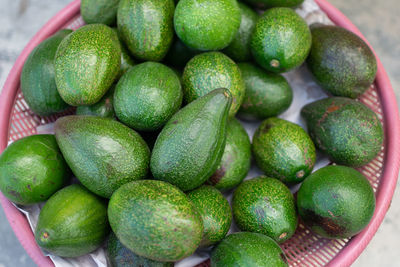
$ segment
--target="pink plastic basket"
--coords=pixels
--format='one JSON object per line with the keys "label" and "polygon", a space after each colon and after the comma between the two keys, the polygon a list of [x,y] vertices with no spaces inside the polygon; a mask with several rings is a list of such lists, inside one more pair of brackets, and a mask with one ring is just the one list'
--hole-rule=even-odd
{"label": "pink plastic basket", "polygon": [[[384,149],[371,163],[359,169],[370,181],[376,194],[377,203],[375,213],[371,222],[365,230],[349,240],[328,240],[315,235],[300,224],[295,236],[282,245],[291,266],[350,266],[364,249],[375,234],[389,207],[395,189],[400,163],[400,143],[398,139],[400,135],[400,124],[395,95],[383,66],[378,58],[378,71],[375,84],[359,99],[376,112],[384,125],[385,133]],[[54,121],[63,114],[47,117],[40,117],[32,113],[24,100],[19,88],[21,70],[27,57],[34,47],[58,30],[67,26],[74,28],[80,27],[83,23],[79,15],[80,1],[75,0],[52,18],[31,40],[18,58],[7,79],[0,97],[0,152],[6,148],[8,141],[14,140],[36,133],[37,127]],[[1,193],[0,201],[9,222],[21,244],[34,261],[40,266],[54,266],[50,259],[44,256],[35,242],[33,234],[24,215],[15,208]],[[315,0],[318,4],[334,23],[354,32],[365,40],[359,31],[340,11],[324,0]],[[208,260],[198,266],[209,266]]]}

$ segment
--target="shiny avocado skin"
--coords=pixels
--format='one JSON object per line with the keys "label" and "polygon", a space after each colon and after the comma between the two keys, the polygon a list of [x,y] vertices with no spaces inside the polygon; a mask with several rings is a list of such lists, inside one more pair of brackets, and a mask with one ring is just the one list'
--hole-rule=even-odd
{"label": "shiny avocado skin", "polygon": [[373,190],[368,180],[359,172],[351,168],[337,165],[322,168],[318,170],[305,179],[300,188],[297,195],[297,205],[299,214],[305,224],[315,233],[327,238],[349,238],[358,233],[368,225],[373,215],[375,207],[375,198]]}
{"label": "shiny avocado skin", "polygon": [[260,176],[250,180],[246,180],[238,186],[233,195],[232,206],[234,219],[238,227],[243,231],[255,232],[267,235],[280,244],[290,238],[295,232],[298,222],[294,197],[288,187],[278,180],[273,178],[269,178],[265,176]]}
{"label": "shiny avocado skin", "polygon": [[384,134],[382,125],[377,116],[373,111],[363,104],[357,101],[343,97],[332,97],[316,101],[303,107],[301,111],[301,116],[305,119],[309,133],[315,144],[318,148],[329,156],[332,161],[339,164],[354,167],[363,166],[375,158],[380,151],[383,143]]}
{"label": "shiny avocado skin", "polygon": [[375,78],[377,70],[377,64],[376,59],[373,53],[366,43],[359,37],[353,33],[340,27],[334,26],[316,25],[312,27],[312,45],[310,54],[307,60],[308,67],[321,87],[333,95],[352,98],[356,98],[363,94],[368,89],[369,89]]}
{"label": "shiny avocado skin", "polygon": [[69,106],[61,97],[57,90],[55,79],[55,72],[54,59],[58,46],[65,37],[73,31],[68,29],[64,29],[59,31],[39,44],[30,54],[24,64],[21,75],[21,90],[30,109],[36,114],[41,116],[45,116],[65,110]]}
{"label": "shiny avocado skin", "polygon": [[88,24],[101,23],[99,24],[111,25],[115,24],[119,0],[82,0],[80,9],[81,15],[84,21]]}
{"label": "shiny avocado skin", "polygon": [[175,5],[173,0],[120,0],[117,17],[117,24],[123,40],[134,57],[146,61],[161,61],[167,53],[172,43],[174,34],[173,25],[173,20]]}
{"label": "shiny avocado skin", "polygon": [[81,106],[77,107],[76,111],[76,115],[89,115],[102,117],[109,118],[114,118],[115,114],[113,104],[113,96],[115,87],[112,87],[102,98],[99,102],[90,106]]}
{"label": "shiny avocado skin", "polygon": [[305,1],[303,0],[246,0],[244,1],[256,7],[260,8],[264,8],[283,7],[296,7],[300,5]]}
{"label": "shiny avocado skin", "polygon": [[80,28],[63,39],[58,48],[55,59],[55,78],[58,91],[65,102],[73,106],[86,105],[91,105],[98,102],[112,85],[119,72],[121,60],[121,48],[117,37],[110,27],[100,24],[90,24]]}
{"label": "shiny avocado skin", "polygon": [[60,149],[72,171],[81,183],[94,193],[106,198],[110,198],[113,192],[122,185],[128,182],[145,178],[148,174],[150,154],[148,146],[138,133],[119,122],[105,118],[93,116],[65,116],[58,119],[55,124],[55,135]]}
{"label": "shiny avocado skin", "polygon": [[203,225],[201,217],[185,194],[176,187],[166,182],[154,180],[142,180],[132,182],[121,186],[113,195],[109,203],[108,210],[109,221],[113,231],[121,242],[125,246],[136,254],[153,260],[171,262],[180,260],[192,254],[197,248],[202,238],[203,230]]}
{"label": "shiny avocado skin", "polygon": [[266,267],[287,267],[288,265],[286,257],[277,243],[269,237],[259,233],[243,232],[237,232],[229,235],[216,246],[214,248],[211,253],[211,267],[245,267],[249,266]]}
{"label": "shiny avocado skin", "polygon": [[54,135],[34,135],[25,137],[14,142],[7,147],[0,156],[0,190],[8,199],[17,204],[28,205],[41,202],[46,200],[58,190],[64,186],[70,177],[71,173],[57,145]]}

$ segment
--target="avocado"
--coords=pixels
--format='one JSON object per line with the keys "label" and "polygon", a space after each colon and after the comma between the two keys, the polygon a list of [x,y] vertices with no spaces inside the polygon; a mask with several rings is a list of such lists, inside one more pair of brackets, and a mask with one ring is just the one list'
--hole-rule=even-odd
{"label": "avocado", "polygon": [[239,29],[236,35],[233,40],[223,51],[227,55],[235,61],[238,62],[248,61],[252,60],[252,56],[250,46],[251,35],[254,29],[259,16],[255,11],[246,5],[240,2],[238,2],[241,14],[241,21]]}
{"label": "avocado", "polygon": [[107,205],[106,201],[88,191],[85,187],[77,184],[73,184],[62,189],[54,194],[45,204],[41,210],[35,231],[35,240],[40,247],[55,255],[63,257],[78,257],[89,253],[100,247],[105,240],[109,232],[109,224],[107,218]]}
{"label": "avocado", "polygon": [[297,217],[294,197],[288,187],[277,179],[271,178],[264,176],[261,176],[245,181],[238,186],[234,193],[232,203],[232,207],[234,219],[238,227],[243,231],[255,232],[267,235],[279,243],[282,243],[291,237],[295,232],[298,221]]}
{"label": "avocado", "polygon": [[213,50],[219,50],[227,47],[237,34],[240,25],[241,17],[239,6],[236,0],[180,0],[177,5],[174,16],[174,22],[175,32],[185,45],[191,48],[204,51]]}
{"label": "avocado", "polygon": [[161,128],[179,109],[181,105],[183,95],[179,78],[170,68],[160,63],[154,62],[146,62],[135,66],[122,76],[117,85],[114,95],[114,108],[118,119],[126,125],[134,129],[144,131],[153,131]]}
{"label": "avocado", "polygon": [[121,60],[121,48],[117,37],[110,27],[100,24],[90,24],[80,28],[63,39],[58,48],[55,58],[55,79],[58,91],[64,101],[73,106],[86,105],[91,105],[97,103],[112,85],[119,72]]}
{"label": "avocado", "polygon": [[21,90],[30,109],[36,114],[42,116],[47,116],[65,110],[68,106],[61,97],[57,90],[55,79],[55,72],[54,59],[58,46],[65,37],[72,32],[72,30],[64,29],[59,31],[39,44],[38,46],[34,48],[26,60],[23,67],[21,75]]}
{"label": "avocado", "polygon": [[138,133],[122,124],[116,121],[105,118],[92,116],[65,116],[58,119],[55,124],[55,135],[60,149],[72,171],[81,183],[91,191],[98,195],[106,198],[110,198],[113,192],[122,185],[128,182],[145,178],[148,174],[150,154],[148,146]]}
{"label": "avocado", "polygon": [[263,170],[266,175],[280,180],[288,184],[296,184],[302,182],[311,172],[316,161],[316,152],[314,144],[308,134],[298,125],[282,119],[276,118],[270,118],[263,121],[255,133],[253,138],[252,149],[258,167]]}
{"label": "avocado", "polygon": [[311,46],[311,32],[306,22],[291,8],[278,7],[269,9],[265,12],[257,22],[251,38],[251,50],[256,62],[266,70],[276,73],[286,72],[300,66],[306,59],[309,53]]}
{"label": "avocado", "polygon": [[34,135],[25,137],[14,142],[7,147],[0,156],[0,190],[9,200],[17,204],[27,205],[41,202],[46,200],[54,193],[65,185],[71,175],[70,171],[59,149],[54,135]]}
{"label": "avocado", "polygon": [[258,233],[244,232],[238,232],[229,235],[223,240],[212,250],[211,257],[211,267],[234,267],[238,266],[259,267],[286,267],[288,266],[286,257],[279,245],[272,239],[267,236]]}
{"label": "avocado", "polygon": [[208,247],[220,241],[225,237],[231,226],[232,216],[231,208],[228,202],[222,194],[215,188],[209,185],[204,185],[186,194],[202,218],[204,228],[203,233],[203,238],[200,244],[201,247]]}
{"label": "avocado", "polygon": [[296,7],[300,5],[305,1],[303,0],[246,0],[244,1],[258,8],[264,8],[283,7]]}
{"label": "avocado", "polygon": [[121,60],[120,71],[118,77],[118,79],[124,74],[133,66],[135,65],[135,61],[134,60],[131,56],[129,50],[124,43],[120,34],[117,28],[113,28],[114,33],[116,34],[120,43],[121,51]]}
{"label": "avocado", "polygon": [[81,15],[86,24],[93,24],[97,23],[102,24],[111,25],[115,24],[119,0],[82,0],[80,10]]}
{"label": "avocado", "polygon": [[383,128],[377,116],[373,111],[363,104],[357,101],[348,98],[340,97],[332,97],[319,100],[309,104],[302,108],[301,115],[305,120],[311,137],[317,147],[329,156],[331,160],[339,164],[349,166],[356,167],[363,166],[375,158],[382,148],[383,142]]}
{"label": "avocado", "polygon": [[112,267],[173,267],[174,264],[170,262],[160,262],[151,260],[137,255],[123,245],[117,238],[114,233],[111,233],[108,239],[107,244],[106,252],[107,258],[107,264]]}
{"label": "avocado", "polygon": [[375,56],[367,44],[359,37],[355,34],[341,27],[328,25],[312,26],[312,42],[311,51],[307,61],[308,67],[320,86],[332,95],[352,98],[356,98],[363,94],[370,87],[374,80],[377,72],[377,64]]}
{"label": "avocado", "polygon": [[375,207],[375,199],[374,192],[368,180],[359,172],[351,168],[344,166],[335,165],[322,168],[315,172],[305,179],[300,188],[297,195],[297,204],[299,214],[302,220],[311,230],[317,234],[327,238],[349,238],[358,233],[366,227],[370,221],[373,215]]}
{"label": "avocado", "polygon": [[262,119],[276,116],[288,109],[292,102],[293,98],[293,90],[287,81],[281,74],[269,73],[251,63],[240,63],[238,65],[242,73],[242,76],[245,82],[246,90],[245,96],[242,104],[239,110],[239,117],[247,120]]}
{"label": "avocado", "polygon": [[232,103],[229,116],[233,117],[239,109],[245,94],[245,85],[239,67],[228,57],[220,52],[207,52],[196,56],[188,62],[184,70],[182,78],[182,83],[185,103],[189,103],[198,98],[205,95],[215,89],[220,88],[225,88],[229,90],[232,95]]}
{"label": "avocado", "polygon": [[134,57],[146,61],[161,61],[168,51],[172,43],[174,34],[173,25],[173,20],[175,5],[173,0],[121,0],[119,6],[117,16],[118,29],[124,42]]}
{"label": "avocado", "polygon": [[217,169],[208,180],[208,183],[212,185],[216,188],[222,191],[226,191],[232,189],[243,181],[249,171],[251,164],[251,145],[248,134],[236,118],[231,118],[228,122],[226,134],[226,143],[223,155]]}
{"label": "avocado", "polygon": [[137,255],[158,261],[173,262],[184,258],[192,254],[198,246],[202,238],[203,230],[203,225],[201,217],[185,194],[173,185],[162,181],[150,180],[133,181],[122,186],[112,195],[108,208],[108,217],[113,231],[124,246],[125,246]]}
{"label": "avocado", "polygon": [[90,106],[78,106],[76,110],[76,115],[89,115],[102,117],[109,118],[114,118],[115,116],[113,104],[113,96],[115,87],[113,86],[102,98],[99,102]]}
{"label": "avocado", "polygon": [[156,179],[162,180],[170,183],[185,191],[193,189],[204,183],[216,170],[224,152],[228,114],[232,99],[228,90],[224,89],[217,89],[192,102],[183,108],[173,116],[163,128],[157,139],[152,152],[150,163],[151,172]]}
{"label": "avocado", "polygon": [[171,47],[164,60],[167,65],[177,68],[178,70],[182,70],[190,59],[194,57],[196,55],[200,53],[200,51],[188,47],[177,37],[175,37],[174,41]]}

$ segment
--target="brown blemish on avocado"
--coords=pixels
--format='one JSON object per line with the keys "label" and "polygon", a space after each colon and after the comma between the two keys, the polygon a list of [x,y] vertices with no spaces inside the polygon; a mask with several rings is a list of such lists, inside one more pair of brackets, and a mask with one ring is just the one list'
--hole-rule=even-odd
{"label": "brown blemish on avocado", "polygon": [[271,67],[276,68],[278,68],[280,66],[280,62],[278,60],[274,59],[273,58],[270,62]]}
{"label": "brown blemish on avocado", "polygon": [[215,171],[213,175],[209,178],[209,182],[213,185],[219,184],[217,183],[225,176],[226,170],[224,166],[221,166],[220,168]]}
{"label": "brown blemish on avocado", "polygon": [[305,171],[303,170],[301,170],[296,173],[296,178],[300,179],[304,177],[305,173]]}
{"label": "brown blemish on avocado", "polygon": [[[317,214],[314,211],[310,210],[304,210],[304,218],[307,218],[307,221],[313,225],[320,225],[326,233],[330,235],[331,236],[338,236],[342,235],[345,231],[345,227],[341,226],[337,224],[330,218],[324,217]],[[331,211],[330,214],[332,213]]]}
{"label": "brown blemish on avocado", "polygon": [[285,232],[283,233],[279,236],[279,239],[282,239],[286,237],[287,235],[287,233]]}

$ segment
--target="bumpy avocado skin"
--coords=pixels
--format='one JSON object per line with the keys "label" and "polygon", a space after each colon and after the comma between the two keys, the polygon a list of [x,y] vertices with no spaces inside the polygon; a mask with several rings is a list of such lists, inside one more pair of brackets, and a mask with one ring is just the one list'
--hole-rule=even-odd
{"label": "bumpy avocado skin", "polygon": [[250,41],[251,35],[254,29],[259,16],[255,11],[246,5],[239,2],[239,6],[241,13],[241,21],[239,29],[236,35],[231,43],[222,51],[227,55],[235,61],[238,62],[248,61],[252,60],[252,56],[250,48]]}
{"label": "bumpy avocado skin", "polygon": [[271,8],[265,12],[257,22],[251,38],[251,50],[255,60],[261,66],[267,70],[272,72],[279,73],[286,72],[300,66],[306,59],[309,53],[311,46],[311,32],[306,22],[295,11],[290,8]]}
{"label": "bumpy avocado skin", "polygon": [[45,116],[65,110],[68,106],[58,93],[55,78],[55,72],[54,59],[58,46],[65,37],[72,32],[72,30],[64,29],[59,31],[38,45],[30,54],[24,64],[21,75],[21,90],[28,105],[33,112],[41,116]]}
{"label": "bumpy avocado skin", "polygon": [[89,115],[102,117],[109,118],[114,118],[115,114],[113,104],[113,96],[115,87],[113,86],[100,100],[100,101],[95,104],[88,106],[81,106],[77,107],[76,111],[76,115]]}
{"label": "bumpy avocado skin", "polygon": [[245,181],[239,185],[234,193],[232,203],[232,207],[234,219],[238,227],[243,231],[255,232],[267,235],[280,244],[290,238],[295,232],[298,221],[297,217],[294,197],[288,187],[278,180],[273,178],[269,178],[265,176],[261,176]]}
{"label": "bumpy avocado skin", "polygon": [[0,156],[0,189],[5,196],[14,203],[25,205],[37,203],[47,200],[51,195],[64,186],[70,177],[71,173],[57,145],[54,135],[33,135],[18,140],[9,145]]}
{"label": "bumpy avocado skin", "polygon": [[204,183],[216,170],[224,152],[228,115],[231,102],[231,96],[228,90],[224,89],[217,89],[202,97],[201,97],[184,107],[172,117],[164,127],[158,137],[154,146],[151,157],[150,166],[153,176],[157,179],[165,181],[175,185],[184,191],[193,189]]}
{"label": "bumpy avocado skin", "polygon": [[228,123],[226,137],[226,143],[223,155],[217,169],[212,176],[208,179],[208,183],[212,185],[216,188],[222,191],[226,191],[232,189],[243,181],[249,171],[251,164],[251,145],[249,137],[246,131],[237,119],[231,118]]}
{"label": "bumpy avocado skin", "polygon": [[271,267],[286,267],[288,266],[286,257],[279,245],[271,238],[262,234],[247,232],[238,232],[229,235],[214,248],[211,254],[211,267],[229,267],[244,266]]}
{"label": "bumpy avocado skin", "polygon": [[101,24],[111,25],[115,24],[119,0],[82,0],[80,9],[81,15],[84,21],[88,24],[100,23]]}
{"label": "bumpy avocado skin", "polygon": [[117,17],[118,28],[121,34],[122,39],[129,49],[133,56],[141,60],[148,61],[160,61],[164,58],[172,43],[174,34],[173,25],[173,20],[175,5],[173,0],[121,0],[119,5]]}
{"label": "bumpy avocado skin", "polygon": [[316,101],[305,106],[301,111],[301,115],[306,121],[309,133],[316,146],[330,157],[332,161],[343,165],[355,167],[363,166],[375,158],[381,150],[383,142],[383,128],[376,114],[366,106],[359,102],[348,98],[340,97],[332,97]]}
{"label": "bumpy avocado skin", "polygon": [[190,200],[199,213],[202,218],[204,228],[203,233],[203,238],[200,244],[201,247],[208,247],[222,240],[226,235],[230,228],[232,220],[232,214],[230,205],[220,191],[209,185],[204,185],[188,193],[187,195]]}
{"label": "bumpy avocado skin", "polygon": [[80,28],[63,39],[58,48],[55,59],[55,78],[58,91],[65,102],[73,106],[86,105],[91,105],[98,102],[111,86],[116,78],[119,72],[121,60],[121,48],[117,37],[110,27],[100,24],[90,24]]}
{"label": "bumpy avocado skin", "polygon": [[183,70],[189,60],[201,52],[198,50],[193,49],[188,47],[177,37],[175,37],[174,41],[164,60],[167,65],[170,66],[174,67],[179,70]]}
{"label": "bumpy avocado skin", "polygon": [[192,254],[199,245],[202,238],[203,230],[203,225],[201,217],[185,194],[173,185],[162,181],[148,180],[141,180],[126,184],[118,189],[113,195],[109,203],[108,210],[109,221],[113,231],[121,242],[123,244],[137,255],[158,261],[166,261],[170,262],[179,260]]}
{"label": "bumpy avocado skin", "polygon": [[114,104],[115,112],[120,121],[126,125],[134,129],[144,131],[152,131],[160,129],[179,109],[181,105],[183,95],[179,78],[172,69],[160,63],[154,62],[146,62],[135,66],[122,76],[117,85],[114,95]]}
{"label": "bumpy avocado skin", "polygon": [[370,221],[373,215],[375,207],[375,198],[373,190],[367,179],[360,172],[348,167],[336,165],[324,167],[315,172],[305,179],[300,188],[297,195],[297,205],[299,214],[303,222],[314,232],[326,238],[348,238],[360,232]]}
{"label": "bumpy avocado skin", "polygon": [[375,78],[377,70],[377,64],[376,59],[373,53],[366,43],[359,37],[353,33],[341,27],[335,26],[318,25],[313,27],[311,31],[312,35],[312,45],[310,54],[307,60],[308,66],[318,83],[324,89],[333,95],[353,98],[357,98],[367,90],[373,82]]}
{"label": "bumpy avocado skin", "polygon": [[264,119],[271,117],[277,116],[289,108],[293,99],[293,90],[287,81],[281,74],[269,73],[251,63],[239,63],[238,65],[242,73],[242,76],[245,82],[246,90],[245,96],[242,104],[239,110],[239,117],[247,120]]}
{"label": "bumpy avocado skin", "polygon": [[229,113],[230,117],[233,117],[239,109],[245,94],[245,86],[240,69],[238,67],[229,57],[220,52],[207,52],[196,56],[188,62],[184,70],[182,78],[182,83],[185,103],[189,103],[198,98],[205,95],[215,89],[220,88],[225,88],[229,90],[232,95],[232,105]]}
{"label": "bumpy avocado skin", "polygon": [[107,243],[107,247],[106,251],[107,255],[107,263],[112,267],[172,267],[174,263],[168,262],[160,262],[145,258],[137,255],[123,245],[118,239],[112,231],[109,237]]}
{"label": "bumpy avocado skin", "polygon": [[93,116],[66,116],[58,119],[55,124],[55,135],[60,149],[72,171],[82,184],[94,193],[106,198],[110,198],[113,192],[122,185],[131,181],[145,178],[148,174],[150,154],[148,146],[138,133],[119,122],[105,118]]}
{"label": "bumpy avocado skin", "polygon": [[58,191],[46,202],[40,212],[38,222],[35,231],[35,240],[39,246],[55,255],[63,257],[78,257],[90,253],[102,245],[106,238],[109,232],[109,224],[107,218],[107,204],[105,200],[95,195],[82,186],[77,184],[73,184]]}
{"label": "bumpy avocado skin", "polygon": [[260,8],[264,8],[283,7],[296,7],[300,5],[305,1],[303,0],[246,0],[244,1],[256,7]]}
{"label": "bumpy avocado skin", "polygon": [[213,50],[219,50],[227,47],[234,38],[235,37],[240,26],[241,16],[239,7],[236,0],[180,0],[177,5],[174,17],[174,23],[175,31],[179,38],[189,47],[195,49],[204,51]]}
{"label": "bumpy avocado skin", "polygon": [[257,165],[270,177],[276,178],[288,184],[295,184],[304,180],[311,172],[316,161],[316,153],[314,144],[308,134],[299,126],[291,122],[277,118],[270,118],[263,121],[255,133],[253,138],[252,149]]}

